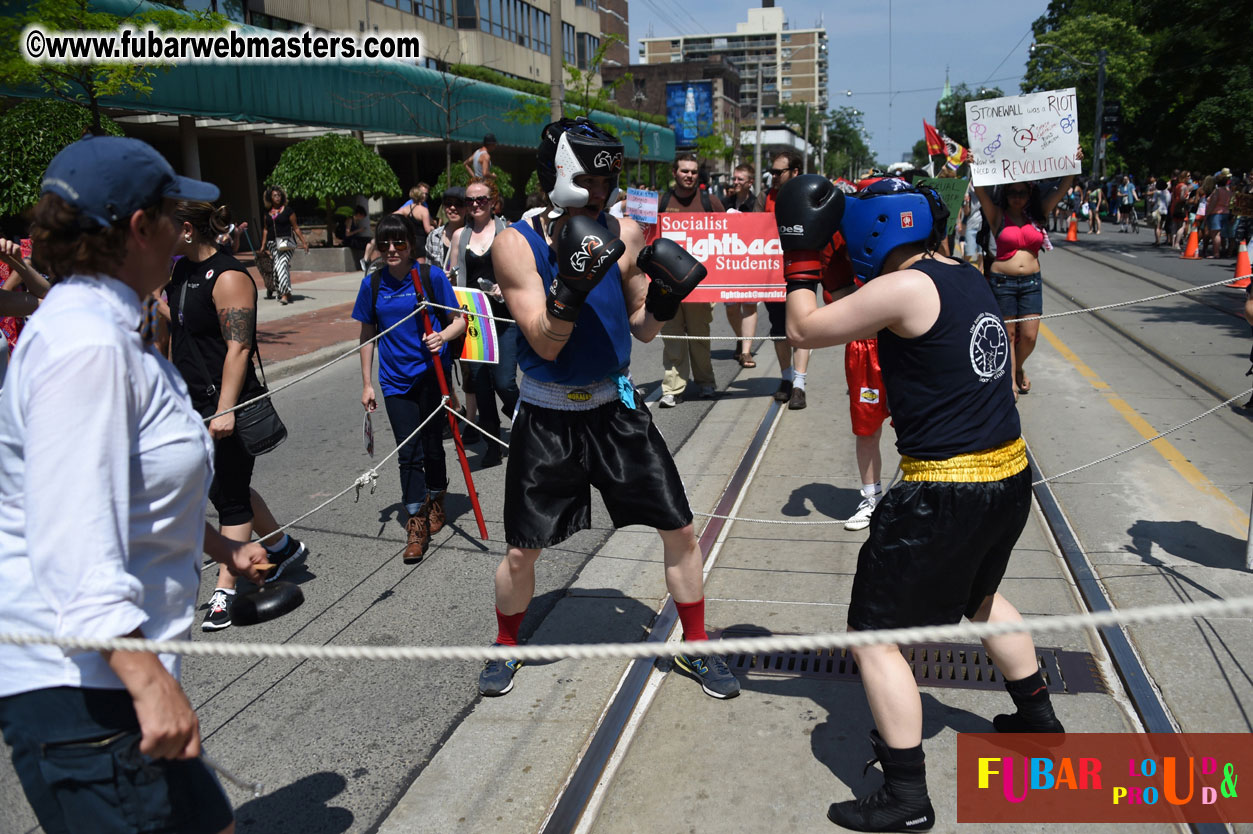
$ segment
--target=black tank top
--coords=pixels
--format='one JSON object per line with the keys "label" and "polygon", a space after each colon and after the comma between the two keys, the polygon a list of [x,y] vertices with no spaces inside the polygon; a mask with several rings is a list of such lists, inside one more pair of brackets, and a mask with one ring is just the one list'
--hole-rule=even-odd
{"label": "black tank top", "polygon": [[991,448],[1021,436],[1020,423],[1007,373],[1012,372],[1007,334],[996,299],[983,275],[968,263],[950,264],[925,257],[910,267],[930,277],[940,295],[940,314],[929,332],[909,340],[884,329],[878,333],[879,357],[900,453],[921,459],[936,460]]}
{"label": "black tank top", "polygon": [[271,236],[275,238],[286,237],[291,237],[293,234],[291,219],[293,212],[290,206],[284,205],[277,215],[272,215],[267,212],[266,217],[270,225]]}
{"label": "black tank top", "polygon": [[[482,254],[478,254],[467,248],[465,261],[466,279],[466,286],[480,290],[479,279],[495,283],[494,272],[490,248]],[[492,315],[501,318],[510,318],[509,310],[505,304],[488,295],[488,299]],[[507,327],[507,323],[496,320],[496,327],[498,332]]]}
{"label": "black tank top", "polygon": [[[185,257],[176,263],[166,292],[171,315],[172,361],[187,383],[194,407],[205,416],[213,414],[216,410],[227,346],[221,328],[212,294],[217,278],[225,271],[238,271],[248,275],[245,267],[234,257],[219,251],[204,261],[197,262]],[[246,367],[244,383],[239,402],[259,392],[261,388],[251,358]],[[256,336],[255,327],[251,338],[255,346]]]}

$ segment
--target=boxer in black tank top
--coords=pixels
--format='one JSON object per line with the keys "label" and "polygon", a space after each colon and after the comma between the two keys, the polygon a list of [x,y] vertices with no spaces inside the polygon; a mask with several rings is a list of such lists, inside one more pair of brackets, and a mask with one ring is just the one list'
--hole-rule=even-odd
{"label": "boxer in black tank top", "polygon": [[[883,377],[897,432],[904,482],[887,493],[872,515],[869,538],[860,551],[848,617],[850,630],[867,630],[958,622],[963,616],[976,621],[1020,621],[1020,614],[996,591],[1031,507],[1030,476],[1012,391],[1007,333],[995,298],[980,274],[968,265],[935,254],[943,239],[948,212],[935,192],[885,180],[879,191],[847,199],[824,178],[802,175],[781,189],[777,209],[788,289],[787,332],[796,347],[826,347],[877,334]],[[870,741],[885,774],[885,786],[861,799],[831,804],[827,815],[836,824],[859,831],[930,830],[936,818],[926,788],[920,695],[912,671],[894,643],[854,649],[876,726]],[[985,639],[983,644],[1004,676],[1018,712],[997,716],[993,724],[1001,732],[1060,732],[1029,634],[1024,632]],[[836,256],[849,257],[862,288],[845,288],[834,303],[817,308],[817,253],[839,230],[847,244]]]}

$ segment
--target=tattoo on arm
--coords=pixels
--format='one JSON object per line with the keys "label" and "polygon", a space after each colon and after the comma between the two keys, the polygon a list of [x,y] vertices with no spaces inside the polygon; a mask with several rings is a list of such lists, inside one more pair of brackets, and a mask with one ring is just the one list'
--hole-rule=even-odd
{"label": "tattoo on arm", "polygon": [[561,342],[568,341],[570,337],[570,334],[563,334],[550,329],[546,322],[542,322],[541,325],[544,335],[551,340]]}
{"label": "tattoo on arm", "polygon": [[222,335],[225,340],[238,342],[246,348],[251,348],[255,332],[256,320],[256,310],[249,308],[229,308],[220,310],[218,314]]}

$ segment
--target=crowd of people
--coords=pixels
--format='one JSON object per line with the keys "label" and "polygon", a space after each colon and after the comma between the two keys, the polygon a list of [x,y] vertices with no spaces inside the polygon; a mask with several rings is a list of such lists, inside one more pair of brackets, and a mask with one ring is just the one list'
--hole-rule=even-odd
{"label": "crowd of people", "polygon": [[[96,637],[185,638],[193,622],[201,551],[221,564],[202,630],[228,628],[237,578],[261,587],[307,560],[309,549],[280,528],[252,481],[257,455],[235,408],[268,392],[257,365],[257,283],[234,254],[239,234],[213,185],[178,176],[157,152],[138,140],[91,136],[65,148],[47,169],[32,226],[33,252],[0,240],[0,261],[16,278],[0,298],[0,314],[34,315],[18,342],[0,400],[0,498],[0,525],[0,630]],[[631,376],[632,344],[671,334],[663,353],[662,408],[717,395],[708,340],[714,304],[684,302],[706,275],[705,266],[671,239],[649,238],[638,222],[610,211],[621,203],[622,142],[590,120],[578,117],[546,125],[537,148],[538,198],[517,223],[504,221],[489,135],[465,163],[470,184],[445,190],[433,214],[426,184],[415,186],[407,204],[372,221],[362,207],[346,225],[343,239],[360,252],[363,272],[352,315],[360,324],[361,404],[368,418],[382,401],[397,445],[407,564],[419,563],[445,523],[449,482],[440,407],[468,323],[455,289],[479,288],[489,300],[501,359],[495,366],[464,362],[456,406],[477,427],[466,439],[487,444],[481,467],[504,463],[502,416],[511,422],[504,479],[505,552],[493,576],[497,646],[519,644],[541,553],[591,525],[591,487],[598,489],[615,527],[640,524],[658,530],[669,591],[686,641],[708,642],[701,554],[680,472]],[[1035,345],[1041,302],[1040,254],[1048,249],[1047,222],[1114,203],[1121,220],[1143,198],[1163,246],[1196,228],[1214,256],[1239,238],[1230,176],[1151,178],[1142,196],[1129,176],[1108,189],[1064,180],[1047,191],[1033,181],[969,190],[955,233],[939,194],[906,178],[870,176],[851,194],[822,176],[802,174],[800,158],[788,151],[772,158],[769,188],[754,194],[755,170],[741,164],[721,199],[700,184],[697,158],[680,153],[657,211],[773,213],[782,247],[787,300],[765,305],[782,378],[773,397],[792,411],[805,408],[809,352],[843,343],[862,500],[847,529],[870,529],[858,558],[847,622],[854,630],[1020,619],[998,588],[1030,508],[1030,479],[1015,401],[1033,390],[1024,366]],[[178,684],[178,657],[131,652],[65,652],[50,646],[3,646],[0,724],[24,790],[46,832],[96,829],[119,813],[119,794],[141,795],[145,830],[232,832],[230,805],[199,755],[198,719]],[[927,830],[936,821],[926,784],[920,695],[897,645],[854,649],[874,721],[870,744],[887,778],[877,792],[829,807],[830,820],[854,831]],[[993,721],[1001,732],[1060,732],[1028,633],[985,639],[1016,709]],[[261,245],[274,263],[267,295],[291,302],[290,253],[307,241],[281,187],[267,188]],[[737,697],[740,683],[715,645],[674,656],[674,667],[717,700]],[[740,367],[752,368],[757,305],[726,304]],[[903,484],[885,493],[880,485],[882,427],[890,416],[902,458]],[[522,661],[486,662],[477,689],[491,698],[512,692]],[[119,775],[98,791],[77,790],[86,771],[106,761]],[[423,298],[436,306],[376,342],[374,337],[408,317]],[[75,526],[63,523],[66,502],[82,514]],[[98,546],[81,559],[83,536]]]}

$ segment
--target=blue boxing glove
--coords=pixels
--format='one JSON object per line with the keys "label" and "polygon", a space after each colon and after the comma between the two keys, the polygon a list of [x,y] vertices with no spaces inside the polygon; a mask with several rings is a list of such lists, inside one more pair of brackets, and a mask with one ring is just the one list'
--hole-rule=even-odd
{"label": "blue boxing glove", "polygon": [[819,254],[831,241],[840,226],[844,211],[844,194],[827,179],[818,175],[801,175],[791,179],[780,188],[776,201],[775,210],[783,253],[784,273],[788,293],[798,289],[808,289],[817,292],[823,269]]}
{"label": "blue boxing glove", "polygon": [[674,318],[681,303],[707,275],[707,269],[695,258],[674,241],[666,238],[660,238],[652,244],[642,248],[637,258],[637,266],[651,279],[644,307],[658,321],[667,321]]}

